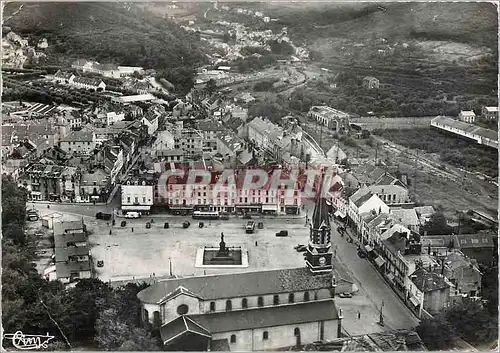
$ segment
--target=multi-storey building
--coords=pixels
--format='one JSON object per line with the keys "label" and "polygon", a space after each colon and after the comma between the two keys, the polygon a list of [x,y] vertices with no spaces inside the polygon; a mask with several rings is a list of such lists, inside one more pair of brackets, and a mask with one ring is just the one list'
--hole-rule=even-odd
{"label": "multi-storey building", "polygon": [[327,106],[314,106],[310,108],[308,113],[308,117],[315,120],[320,124],[325,126],[335,131],[343,133],[349,131],[350,127],[349,122],[349,114]]}
{"label": "multi-storey building", "polygon": [[89,155],[95,149],[96,145],[96,138],[95,133],[91,132],[83,131],[75,131],[65,137],[60,139],[59,146],[61,149],[67,153],[79,155]]}
{"label": "multi-storey building", "polygon": [[[200,121],[197,126],[198,129],[204,138],[205,140],[205,151],[214,153],[218,151],[218,144],[217,140],[218,135],[226,130],[224,126],[220,123],[215,121],[209,120]],[[224,153],[219,151],[222,155]]]}
{"label": "multi-storey building", "polygon": [[[169,177],[155,199],[158,205],[167,205],[171,212],[178,213],[189,212],[197,209],[244,214],[250,212],[258,212],[276,214],[298,214],[302,205],[300,180],[293,180],[284,169],[281,173],[281,181],[273,182],[272,178],[275,169],[268,170],[268,179],[262,187],[245,186],[249,181],[245,179],[248,170],[238,170],[233,174],[228,174],[210,171],[211,179],[209,185],[201,185],[189,180],[187,171],[191,168],[206,169],[201,165],[194,167],[175,165],[175,168],[185,168],[186,173],[182,176],[173,175]],[[228,178],[223,182],[219,182],[219,178]],[[166,168],[170,168],[168,162]]]}
{"label": "multi-storey building", "polygon": [[183,150],[187,156],[194,156],[200,154],[204,152],[211,152],[211,148],[206,146],[206,141],[202,133],[195,129],[186,128],[186,129],[181,128],[177,130],[174,136],[174,148]]}
{"label": "multi-storey building", "polygon": [[29,200],[40,201],[55,201],[59,200],[63,201],[80,202],[80,191],[81,173],[79,168],[54,165],[45,165],[40,163],[36,163],[25,168],[24,174],[19,181],[29,192]]}
{"label": "multi-storey building", "polygon": [[130,178],[121,185],[121,207],[123,212],[132,211],[138,211],[145,214],[149,213],[154,203],[153,196],[155,183],[153,178]]}
{"label": "multi-storey building", "polygon": [[458,116],[460,121],[462,121],[471,124],[475,122],[476,115],[475,115],[474,111],[461,111]]}

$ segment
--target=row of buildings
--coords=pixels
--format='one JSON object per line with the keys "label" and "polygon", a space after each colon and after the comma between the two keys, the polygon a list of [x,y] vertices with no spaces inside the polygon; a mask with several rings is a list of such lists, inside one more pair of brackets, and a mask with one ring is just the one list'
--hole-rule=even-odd
{"label": "row of buildings", "polygon": [[479,144],[498,149],[498,132],[481,127],[470,123],[462,119],[468,119],[466,115],[462,115],[461,121],[446,117],[438,116],[431,120],[431,127],[436,129],[454,134],[474,141]]}
{"label": "row of buildings", "polygon": [[78,59],[72,63],[71,68],[81,71],[85,73],[92,73],[100,75],[105,77],[117,79],[133,75],[135,73],[144,74],[144,69],[140,67],[119,66],[114,64],[101,64],[97,62],[84,59]]}
{"label": "row of buildings", "polygon": [[61,220],[61,215],[55,214],[51,214],[44,217],[52,220],[46,224],[53,230],[54,242],[54,256],[52,264],[44,270],[44,276],[48,281],[57,280],[69,285],[74,284],[77,280],[92,277],[92,259],[88,242],[86,227],[82,220],[74,221],[67,221]]}
{"label": "row of buildings", "polygon": [[[480,298],[481,280],[480,264],[488,266],[493,262],[494,244],[493,233],[463,234],[448,234],[437,236],[429,236],[422,229],[436,211],[430,206],[415,206],[410,199],[404,176],[395,177],[386,170],[373,166],[365,166],[352,173],[357,176],[358,184],[347,187],[342,192],[331,195],[334,215],[341,223],[345,223],[359,243],[360,251],[364,252],[411,310],[420,317],[436,313],[453,304],[467,299],[476,300]],[[340,174],[339,178],[346,178],[343,183],[348,185],[347,176]]]}

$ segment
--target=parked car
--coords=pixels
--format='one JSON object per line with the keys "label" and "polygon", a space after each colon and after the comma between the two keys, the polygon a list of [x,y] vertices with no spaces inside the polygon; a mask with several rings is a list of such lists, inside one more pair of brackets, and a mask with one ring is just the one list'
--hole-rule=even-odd
{"label": "parked car", "polygon": [[137,212],[128,212],[125,216],[125,218],[130,219],[137,219],[141,217],[141,215]]}
{"label": "parked car", "polygon": [[339,296],[341,298],[352,298],[352,294],[348,292],[342,292],[344,293],[340,293]]}
{"label": "parked car", "polygon": [[199,228],[203,228],[204,226],[204,222],[199,222]]}
{"label": "parked car", "polygon": [[258,229],[263,229],[264,227],[264,223],[262,222],[258,222]]}
{"label": "parked car", "polygon": [[358,251],[357,253],[360,258],[366,258],[367,256],[366,252],[362,251],[363,250],[358,250]]}
{"label": "parked car", "polygon": [[149,229],[151,228],[151,223],[149,222],[146,223],[146,228]]}
{"label": "parked car", "polygon": [[169,227],[169,222],[165,222],[164,225],[164,229],[168,229]]}
{"label": "parked car", "polygon": [[307,250],[307,246],[300,244],[299,244],[293,248],[298,252],[303,252]]}
{"label": "parked car", "polygon": [[125,227],[126,225],[126,221],[122,220],[124,221],[121,221],[121,227]]}
{"label": "parked car", "polygon": [[337,230],[338,233],[343,233],[347,230],[343,227],[338,227]]}
{"label": "parked car", "polygon": [[227,214],[222,214],[222,212],[219,216],[219,219],[222,220],[229,220],[229,215]]}
{"label": "parked car", "polygon": [[184,221],[183,224],[183,228],[188,228],[190,226],[190,222],[188,221]]}
{"label": "parked car", "polygon": [[284,237],[288,236],[288,231],[286,230],[281,230],[281,231],[276,233],[276,236],[279,237]]}
{"label": "parked car", "polygon": [[104,266],[104,262],[103,260],[99,260],[98,262],[97,260],[97,267],[102,268]]}
{"label": "parked car", "polygon": [[112,214],[100,212],[96,213],[96,219],[106,220],[110,220],[112,218]]}

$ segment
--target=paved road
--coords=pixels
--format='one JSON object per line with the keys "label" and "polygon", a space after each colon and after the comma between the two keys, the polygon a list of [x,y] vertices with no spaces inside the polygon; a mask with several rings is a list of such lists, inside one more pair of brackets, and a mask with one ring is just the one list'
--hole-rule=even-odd
{"label": "paved road", "polygon": [[384,322],[388,328],[410,328],[417,325],[418,321],[400,299],[386,283],[382,277],[368,260],[357,257],[357,245],[346,242],[346,237],[341,238],[335,227],[333,227],[332,241],[337,245],[337,257],[340,262],[344,264],[353,277],[357,280],[356,284],[366,292],[366,295],[376,308],[380,308],[382,301],[384,302],[383,312]]}

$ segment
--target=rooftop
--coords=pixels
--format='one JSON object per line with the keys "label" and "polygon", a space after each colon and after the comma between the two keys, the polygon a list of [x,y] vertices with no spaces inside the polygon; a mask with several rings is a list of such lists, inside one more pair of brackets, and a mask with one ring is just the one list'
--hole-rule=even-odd
{"label": "rooftop", "polygon": [[391,207],[390,213],[394,215],[401,222],[406,226],[419,225],[419,221],[415,210],[414,209],[392,208]]}
{"label": "rooftop", "polygon": [[313,276],[305,266],[300,268],[286,269],[218,275],[190,277],[166,280],[155,284],[145,289],[138,294],[138,298],[143,302],[155,304],[163,301],[165,297],[175,290],[180,286],[182,286],[206,300],[220,299],[225,298],[232,298],[270,294],[285,293],[326,288],[330,288],[331,284],[331,274]]}
{"label": "rooftop", "polygon": [[349,114],[333,108],[326,106],[315,106],[311,107],[310,112],[318,113],[329,119],[342,118],[348,118]]}
{"label": "rooftop", "polygon": [[73,131],[72,133],[65,137],[60,140],[62,142],[93,142],[96,136],[92,133],[94,132],[82,131]]}
{"label": "rooftop", "polygon": [[327,299],[327,300],[307,302],[288,305],[283,305],[243,310],[196,315],[192,315],[189,317],[212,333],[218,333],[279,326],[292,325],[304,323],[339,319],[338,318],[337,310],[333,299]]}
{"label": "rooftop", "polygon": [[63,262],[56,262],[56,273],[58,278],[66,278],[70,277],[73,272],[84,271],[90,271],[90,264],[89,260],[84,262],[71,262],[67,263]]}
{"label": "rooftop", "polygon": [[494,141],[498,141],[498,132],[480,127],[476,125],[470,124],[461,121],[441,116],[439,116],[431,120],[431,124],[437,124],[441,125],[446,126],[460,130],[464,132],[479,136],[490,139]]}
{"label": "rooftop", "polygon": [[448,288],[452,286],[450,282],[445,279],[445,277],[438,273],[434,272],[430,272],[423,268],[418,268],[410,277],[417,288],[421,291],[425,293],[429,292]]}

